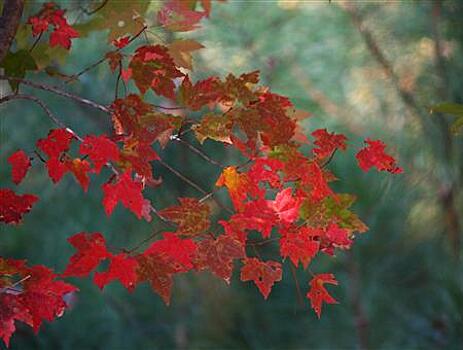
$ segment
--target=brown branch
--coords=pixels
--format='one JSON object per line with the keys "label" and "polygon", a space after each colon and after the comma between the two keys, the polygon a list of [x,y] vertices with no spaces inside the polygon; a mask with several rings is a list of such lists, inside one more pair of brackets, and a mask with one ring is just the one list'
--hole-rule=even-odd
{"label": "brown branch", "polygon": [[1,17],[0,18],[0,63],[5,58],[8,52],[12,42],[18,29],[24,6],[24,0],[5,0]]}
{"label": "brown branch", "polygon": [[70,99],[80,103],[94,108],[106,113],[111,113],[110,108],[106,107],[106,106],[93,101],[68,92],[56,87],[33,82],[29,80],[13,77],[9,77],[4,75],[0,75],[0,80],[8,80],[17,81],[25,85],[38,89],[50,92]]}
{"label": "brown branch", "polygon": [[[440,196],[440,202],[442,206],[445,217],[445,223],[447,227],[447,234],[453,255],[457,261],[460,257],[461,241],[460,231],[461,233],[461,227],[458,213],[459,211],[456,202],[459,188],[457,183],[454,181],[448,185],[445,184],[441,185]],[[449,83],[444,56],[442,52],[442,48],[440,32],[440,23],[442,7],[442,1],[436,0],[433,2],[431,24],[434,43],[434,58],[437,74],[439,76],[440,84],[438,90],[441,100],[451,100],[448,87]],[[449,130],[449,123],[442,114],[435,119],[439,126],[442,134],[442,141],[444,150],[443,155],[448,163],[451,165],[454,153],[454,147],[453,138]]]}
{"label": "brown branch", "polygon": [[[215,192],[214,191],[210,193],[207,192],[194,182],[182,174],[177,170],[173,168],[168,164],[166,163],[161,159],[157,159],[158,162],[171,172],[178,177],[183,181],[195,189],[199,192],[205,196],[200,200],[204,202],[204,199],[213,196],[210,194]],[[225,210],[230,213],[233,213],[233,210],[227,207],[218,200],[217,198],[213,197],[213,199],[219,207]]]}
{"label": "brown branch", "polygon": [[420,108],[413,95],[401,86],[399,78],[395,72],[392,63],[388,60],[371,32],[367,27],[362,16],[353,2],[347,1],[339,4],[350,16],[354,25],[362,37],[370,53],[382,68],[387,78],[389,78],[402,101],[409,110],[422,121],[423,126],[426,126],[426,122],[427,117]]}
{"label": "brown branch", "polygon": [[176,135],[172,135],[171,139],[184,145],[192,151],[208,162],[221,168],[224,168],[225,166],[219,162],[211,158],[199,149],[194,146],[188,142],[182,139]]}
{"label": "brown branch", "polygon": [[0,104],[12,101],[13,100],[28,100],[32,101],[41,107],[49,118],[60,128],[66,129],[74,135],[81,143],[83,140],[78,134],[68,127],[60,120],[55,116],[45,103],[35,96],[22,94],[18,94],[16,95],[8,95],[0,98]]}
{"label": "brown branch", "polygon": [[[70,76],[69,79],[65,81],[65,85],[77,79],[82,75],[96,67],[107,60],[106,54],[105,56],[101,58],[97,61],[85,68],[79,72]],[[131,43],[137,38],[145,31],[147,27],[145,25],[142,29],[129,40],[129,44]],[[119,48],[115,50],[113,51],[115,52],[119,52],[124,48]]]}
{"label": "brown branch", "polygon": [[369,341],[368,332],[369,322],[365,313],[363,305],[361,301],[361,296],[360,292],[361,288],[361,283],[357,264],[354,258],[352,251],[348,251],[349,281],[349,287],[351,303],[353,308],[353,314],[357,336],[359,349],[364,350],[369,349]]}

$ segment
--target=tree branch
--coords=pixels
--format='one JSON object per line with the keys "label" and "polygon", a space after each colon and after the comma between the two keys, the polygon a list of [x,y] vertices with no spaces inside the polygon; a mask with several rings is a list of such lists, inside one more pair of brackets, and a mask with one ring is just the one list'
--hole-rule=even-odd
{"label": "tree branch", "polygon": [[55,116],[45,103],[35,96],[22,94],[18,94],[16,95],[8,95],[0,98],[0,104],[8,102],[14,100],[28,100],[32,101],[41,107],[49,118],[60,128],[66,129],[74,135],[76,139],[82,142],[83,140],[78,134],[68,127],[61,121]]}
{"label": "tree branch", "polygon": [[106,106],[93,101],[68,92],[61,89],[57,87],[36,83],[29,80],[13,77],[9,77],[4,75],[0,75],[0,80],[10,80],[17,81],[25,85],[38,89],[50,92],[70,99],[80,103],[94,108],[106,113],[110,113],[112,111]]}
{"label": "tree branch", "polygon": [[6,0],[3,5],[2,15],[0,18],[0,62],[2,62],[8,52],[12,42],[18,29],[24,6],[24,0]]}

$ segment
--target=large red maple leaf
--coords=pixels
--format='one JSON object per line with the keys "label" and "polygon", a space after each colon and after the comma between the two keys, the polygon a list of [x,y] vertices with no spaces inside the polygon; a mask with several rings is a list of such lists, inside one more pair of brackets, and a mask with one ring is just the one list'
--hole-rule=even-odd
{"label": "large red maple leaf", "polygon": [[149,206],[149,201],[144,199],[142,193],[143,183],[132,180],[130,171],[127,171],[118,177],[115,183],[105,183],[102,187],[104,193],[103,204],[106,213],[109,217],[119,201],[128,209],[132,211],[139,219],[144,215],[144,207]]}
{"label": "large red maple leaf", "polygon": [[124,287],[131,291],[134,289],[138,278],[136,272],[138,267],[138,263],[136,259],[124,253],[120,253],[120,254],[109,257],[110,263],[108,270],[103,272],[96,272],[94,276],[94,281],[97,286],[101,289],[110,282],[114,280],[119,280]]}
{"label": "large red maple leaf", "polygon": [[280,252],[282,257],[289,257],[296,268],[300,261],[305,270],[319,250],[320,245],[318,240],[323,231],[309,227],[300,227],[292,226],[290,227],[285,227],[280,230],[282,236],[280,240]]}
{"label": "large red maple leaf", "polygon": [[96,173],[100,173],[102,168],[107,162],[112,161],[119,161],[119,150],[116,144],[112,141],[105,135],[96,136],[92,135],[87,135],[84,139],[80,146],[80,150],[79,150],[82,155],[87,155],[92,161],[94,165]]}
{"label": "large red maple leaf", "polygon": [[94,233],[88,233],[82,232],[68,238],[68,242],[76,248],[77,252],[70,259],[70,261],[62,276],[67,277],[73,276],[78,277],[82,277],[86,276],[98,266],[101,261],[111,256],[111,253],[107,251],[105,240],[102,234],[98,232]]}
{"label": "large red maple leaf", "polygon": [[193,236],[202,233],[208,229],[210,225],[209,215],[210,217],[210,209],[208,205],[199,201],[197,198],[179,198],[180,206],[172,206],[161,211],[159,214],[177,224],[178,225],[177,234],[189,236]]}
{"label": "large red maple leaf", "polygon": [[260,260],[256,258],[245,258],[243,262],[244,264],[241,270],[241,281],[254,281],[264,298],[267,299],[275,282],[280,281],[282,277],[282,273],[281,264],[275,261],[269,261],[265,262]]}
{"label": "large red maple leaf", "polygon": [[157,241],[152,244],[145,252],[147,254],[164,255],[173,261],[181,265],[181,268],[187,271],[194,267],[193,266],[192,260],[195,254],[197,247],[194,241],[190,239],[181,239],[174,233],[167,232],[163,234],[163,239]]}
{"label": "large red maple leaf", "polygon": [[233,270],[233,264],[234,260],[243,258],[245,255],[245,248],[244,243],[234,236],[230,234],[223,234],[215,238],[207,238],[202,240],[197,243],[197,249],[194,260],[195,269],[199,271],[206,270],[210,270],[213,274],[222,279],[229,285]]}

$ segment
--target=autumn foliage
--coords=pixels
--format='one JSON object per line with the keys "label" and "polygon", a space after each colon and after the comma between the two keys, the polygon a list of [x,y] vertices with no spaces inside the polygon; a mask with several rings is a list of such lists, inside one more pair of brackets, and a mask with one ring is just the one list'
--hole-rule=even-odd
{"label": "autumn foliage", "polygon": [[[350,144],[346,136],[322,129],[311,131],[311,141],[297,123],[309,115],[296,109],[288,98],[271,92],[269,88],[259,85],[259,72],[255,71],[237,76],[211,77],[195,82],[191,77],[191,52],[203,47],[192,39],[134,47],[135,39],[148,28],[141,17],[134,17],[126,32],[110,29],[108,39],[116,49],[105,54],[104,60],[123,83],[133,82],[136,90],[117,97],[110,106],[101,106],[112,122],[113,133],[105,135],[83,135],[60,124],[34,143],[38,156],[19,150],[8,157],[12,181],[17,185],[28,180],[27,173],[31,166],[42,166],[36,160],[41,159],[52,182],[56,183],[66,176],[72,176],[85,192],[94,178],[104,176],[102,205],[107,216],[111,216],[116,206],[121,205],[141,220],[151,221],[153,216],[160,219],[160,224],[146,241],[147,248],[108,247],[105,238],[109,233],[77,233],[68,239],[75,251],[61,274],[42,266],[28,266],[26,261],[0,257],[0,336],[7,345],[18,321],[26,323],[37,332],[42,323],[60,316],[67,307],[64,296],[78,290],[66,280],[71,277],[92,278],[100,289],[113,282],[120,283],[131,292],[144,281],[169,305],[174,276],[192,271],[208,271],[229,284],[236,267],[242,281],[254,283],[264,298],[268,298],[272,289],[283,277],[283,262],[304,269],[308,276],[307,298],[319,318],[324,303],[333,304],[337,302],[328,291],[338,283],[333,273],[310,271],[311,261],[321,254],[334,255],[338,249],[350,249],[358,233],[366,232],[367,227],[349,208],[356,198],[352,195],[335,193],[329,184],[338,178],[327,168],[334,155],[347,149]],[[152,146],[158,144],[162,148],[170,142],[188,142],[181,137],[191,130],[199,144],[190,146],[205,158],[211,158],[200,149],[204,142],[218,142],[228,149],[241,153],[248,161],[223,167],[212,191],[198,198],[178,198],[178,202],[166,208],[157,208],[156,199],[145,198],[144,188],[162,186],[162,180],[156,174],[156,168],[162,159]],[[43,40],[48,34],[48,44],[71,50],[74,40],[78,40],[79,32],[68,23],[65,10],[53,3],[46,3],[38,13],[27,19],[24,25],[30,27],[32,40]],[[172,1],[166,2],[157,15],[157,25],[168,31],[182,32],[195,29],[202,18],[210,15],[211,1]],[[19,225],[40,198],[33,194],[22,194],[20,189],[1,188],[0,219],[4,224]],[[365,146],[357,150],[356,158],[361,169],[366,172],[371,168],[396,174],[402,172],[382,141],[366,139]],[[207,200],[213,198],[229,218],[218,222],[222,230],[211,230],[211,210]],[[255,248],[255,244],[276,244],[280,254],[271,260],[262,259]],[[143,98],[149,93],[164,98],[168,107],[153,105]],[[222,188],[228,192],[232,208],[218,201],[214,195]],[[14,87],[23,83],[24,76],[10,76],[7,68],[5,77]],[[251,232],[258,232],[260,239],[256,242],[248,237]],[[192,111],[201,112],[201,117],[188,117]],[[102,262],[107,268],[101,271]]]}

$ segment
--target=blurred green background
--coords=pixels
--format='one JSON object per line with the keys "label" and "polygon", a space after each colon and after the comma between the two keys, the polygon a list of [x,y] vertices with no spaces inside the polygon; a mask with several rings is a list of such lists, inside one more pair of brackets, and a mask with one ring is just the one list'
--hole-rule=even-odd
{"label": "blurred green background", "polygon": [[[204,20],[200,30],[179,36],[197,39],[206,47],[195,56],[194,78],[260,70],[263,84],[271,87],[274,92],[291,97],[297,108],[311,111],[312,117],[304,122],[306,132],[322,127],[349,135],[351,150],[337,155],[329,166],[340,179],[334,186],[337,191],[353,193],[359,197],[354,209],[370,228],[369,233],[359,236],[351,252],[337,252],[335,260],[320,256],[312,265],[313,272],[334,272],[341,285],[330,289],[340,304],[325,306],[319,321],[305,299],[301,305],[296,284],[286,261],[284,280],[275,286],[268,300],[264,301],[254,284],[239,282],[236,270],[230,287],[207,274],[189,274],[176,277],[171,306],[167,308],[146,284],[130,294],[118,284],[111,284],[102,292],[87,280],[73,280],[80,289],[72,301],[73,307],[53,323],[44,325],[36,337],[28,327],[19,326],[11,341],[11,349],[365,349],[463,349],[463,274],[461,241],[463,221],[463,137],[449,134],[450,115],[429,114],[429,106],[445,101],[463,104],[463,1],[386,1],[382,2],[274,1],[230,1],[226,3],[214,3],[210,19]],[[1,227],[0,256],[28,259],[31,264],[45,264],[61,272],[73,251],[66,238],[80,231],[102,232],[112,247],[131,247],[160,227],[158,222],[139,221],[120,205],[109,220],[103,212],[99,187],[109,173],[93,178],[88,194],[84,194],[69,174],[57,186],[51,183],[42,164],[37,161],[18,191],[36,193],[41,199],[20,226]],[[1,118],[0,178],[3,186],[12,187],[6,157],[19,147],[32,152],[36,140],[53,127],[40,109],[25,102],[13,102],[0,107]],[[54,95],[33,91],[45,101],[56,114],[81,134],[107,132],[111,126],[107,116]],[[365,174],[357,167],[354,156],[364,137],[382,138],[398,158],[406,173],[397,177],[373,171]],[[168,163],[207,189],[211,188],[220,171],[180,145],[171,144],[161,153]],[[104,63],[66,88],[106,104],[114,98],[115,77]],[[72,54],[60,71],[70,74],[82,69],[109,50],[104,33],[96,32],[73,42]],[[164,179],[163,187],[147,190],[147,195],[158,208],[173,204],[177,196],[199,196],[197,192],[155,162],[154,173]],[[205,145],[205,152],[224,163],[236,162],[236,156],[209,140]],[[303,296],[307,289],[308,273],[298,269],[297,276]],[[52,84],[62,84],[59,80],[41,74],[32,78]],[[75,10],[86,1],[61,1],[61,5]],[[268,247],[260,252],[270,258],[276,248]],[[31,3],[27,15],[37,10],[39,4]],[[139,40],[157,40],[159,32]]]}

